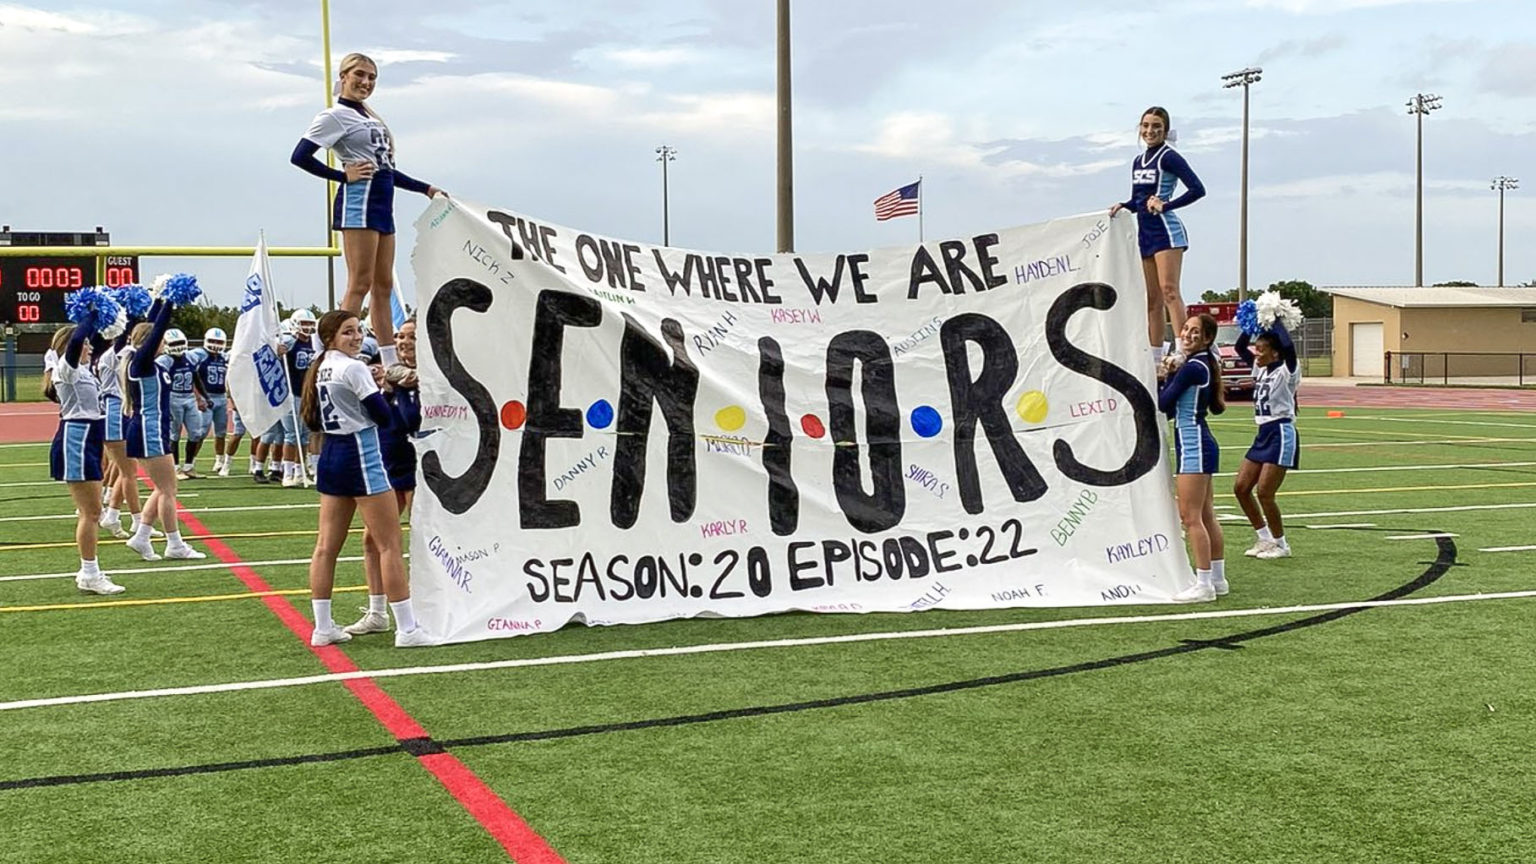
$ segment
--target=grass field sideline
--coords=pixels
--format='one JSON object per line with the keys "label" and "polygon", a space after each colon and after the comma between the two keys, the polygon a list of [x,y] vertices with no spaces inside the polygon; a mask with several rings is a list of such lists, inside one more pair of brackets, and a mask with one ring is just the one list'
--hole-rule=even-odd
{"label": "grass field sideline", "polygon": [[[378,686],[570,862],[867,861],[1516,861],[1536,858],[1527,774],[1536,719],[1536,670],[1529,661],[1530,598],[1363,610],[1304,625],[1315,615],[1161,621],[906,640],[810,645],[376,679]],[[0,861],[507,860],[505,852],[340,683],[0,711],[0,734],[12,755],[0,769],[0,804],[8,830]],[[1231,596],[1204,606],[777,616],[590,629],[413,652],[396,652],[382,636],[344,645],[346,659],[364,670],[879,632],[1343,602],[1387,595],[1448,596],[1536,590],[1536,551],[1480,552],[1536,544],[1536,425],[1516,413],[1368,409],[1332,419],[1310,404],[1300,426],[1306,461],[1282,489],[1296,558],[1266,563],[1240,558],[1252,535],[1240,521],[1228,523]],[[319,675],[326,669],[228,569],[146,565],[116,543],[102,547],[107,570],[154,570],[119,577],[130,592],[117,599],[79,596],[65,578],[7,579],[72,570],[70,548],[26,548],[71,537],[70,508],[61,485],[17,486],[46,479],[46,446],[0,447],[0,521],[0,566],[0,619],[6,638],[0,701]],[[312,544],[313,493],[211,478],[186,484],[187,506],[245,562],[304,561]],[[255,565],[261,578],[307,614],[304,565]],[[1228,470],[1252,434],[1242,411],[1214,422]],[[122,778],[42,786],[40,779],[111,773]],[[337,584],[360,585],[359,564],[343,563]],[[191,601],[108,607],[106,600]],[[341,593],[336,606],[344,619],[357,593]]]}

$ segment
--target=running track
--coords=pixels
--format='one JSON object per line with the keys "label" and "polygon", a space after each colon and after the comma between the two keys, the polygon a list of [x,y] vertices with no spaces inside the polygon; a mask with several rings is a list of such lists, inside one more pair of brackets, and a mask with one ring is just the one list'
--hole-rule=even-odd
{"label": "running track", "polygon": [[[1321,407],[1376,407],[1457,409],[1481,411],[1521,411],[1536,412],[1536,390],[1413,387],[1361,386],[1325,379],[1303,382],[1301,392],[1303,409]],[[58,423],[56,408],[48,403],[0,403],[0,443],[41,442],[51,440]]]}

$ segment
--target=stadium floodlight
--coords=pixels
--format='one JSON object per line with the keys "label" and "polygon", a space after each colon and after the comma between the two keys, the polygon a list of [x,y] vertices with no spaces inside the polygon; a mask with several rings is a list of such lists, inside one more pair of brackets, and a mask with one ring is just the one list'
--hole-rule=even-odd
{"label": "stadium floodlight", "polygon": [[1498,193],[1499,197],[1498,216],[1497,267],[1497,286],[1504,287],[1504,192],[1518,189],[1518,178],[1500,175],[1492,179],[1490,188]]}
{"label": "stadium floodlight", "polygon": [[675,148],[663,144],[655,149],[657,160],[662,165],[663,183],[663,246],[670,246],[669,223],[669,192],[667,163],[675,160],[677,152]]}
{"label": "stadium floodlight", "polygon": [[1408,113],[1417,117],[1416,217],[1416,244],[1415,285],[1420,287],[1424,285],[1423,271],[1423,119],[1425,115],[1442,107],[1442,97],[1433,94],[1417,93],[1407,103]]}
{"label": "stadium floodlight", "polygon": [[1241,86],[1243,90],[1243,120],[1241,152],[1240,233],[1240,258],[1239,262],[1238,297],[1240,302],[1247,299],[1247,252],[1249,152],[1249,93],[1251,85],[1261,80],[1262,67],[1249,67],[1222,76],[1223,87],[1227,89]]}

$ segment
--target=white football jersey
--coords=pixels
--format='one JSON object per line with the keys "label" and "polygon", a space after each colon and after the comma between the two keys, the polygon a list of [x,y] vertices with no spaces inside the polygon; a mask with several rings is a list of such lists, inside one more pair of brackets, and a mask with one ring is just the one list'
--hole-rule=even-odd
{"label": "white football jersey", "polygon": [[1255,362],[1253,369],[1254,384],[1253,401],[1256,423],[1260,425],[1282,419],[1293,419],[1296,415],[1296,394],[1301,378],[1299,365],[1294,371],[1287,368],[1286,362],[1281,361],[1268,368]]}
{"label": "white football jersey", "polygon": [[339,104],[319,113],[304,137],[323,148],[330,149],[341,164],[364,162],[372,164],[379,169],[393,169],[393,149],[389,130],[381,120],[363,114],[351,106]]}
{"label": "white football jersey", "polygon": [[336,349],[325,353],[316,377],[322,429],[326,434],[343,435],[351,434],[377,426],[362,403],[367,397],[380,392],[368,368],[364,363]]}

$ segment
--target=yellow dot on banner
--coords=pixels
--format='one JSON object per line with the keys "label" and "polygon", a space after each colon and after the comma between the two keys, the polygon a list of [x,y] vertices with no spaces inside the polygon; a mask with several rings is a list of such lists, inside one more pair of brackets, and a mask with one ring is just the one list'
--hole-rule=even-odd
{"label": "yellow dot on banner", "polygon": [[1045,394],[1038,390],[1030,390],[1022,394],[1017,406],[1017,414],[1028,423],[1039,423],[1045,420],[1049,411],[1049,403]]}
{"label": "yellow dot on banner", "polygon": [[746,414],[743,408],[733,405],[720,409],[715,416],[715,422],[722,431],[733,432],[742,428],[746,421]]}

